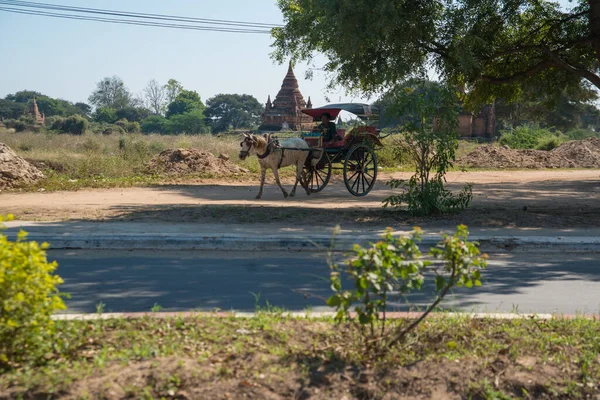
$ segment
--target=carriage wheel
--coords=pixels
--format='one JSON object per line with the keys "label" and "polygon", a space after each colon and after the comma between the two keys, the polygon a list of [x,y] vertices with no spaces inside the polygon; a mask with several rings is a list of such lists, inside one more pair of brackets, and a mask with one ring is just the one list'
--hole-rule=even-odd
{"label": "carriage wheel", "polygon": [[327,154],[324,151],[320,160],[314,169],[305,166],[303,176],[304,174],[305,183],[311,193],[316,193],[321,191],[328,183],[330,179],[332,172],[332,165],[330,160]]}
{"label": "carriage wheel", "polygon": [[367,195],[371,190],[376,182],[377,172],[377,158],[375,152],[370,146],[363,144],[356,144],[351,148],[347,154],[344,165],[344,182],[349,192],[353,195],[358,197]]}

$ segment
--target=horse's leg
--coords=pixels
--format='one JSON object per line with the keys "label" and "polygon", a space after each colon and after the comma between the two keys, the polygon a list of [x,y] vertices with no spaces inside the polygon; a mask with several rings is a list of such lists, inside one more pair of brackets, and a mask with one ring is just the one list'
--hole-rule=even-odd
{"label": "horse's leg", "polygon": [[296,177],[294,185],[292,190],[290,193],[290,197],[294,197],[298,183],[300,179],[299,172],[299,166],[297,162],[296,164]]}
{"label": "horse's leg", "polygon": [[261,166],[261,180],[259,192],[257,196],[256,195],[256,199],[260,199],[262,197],[263,189],[265,181],[266,173],[266,169]]}
{"label": "horse's leg", "polygon": [[302,181],[303,167],[306,161],[306,157],[301,157],[296,163],[296,178],[294,186],[290,195],[292,198],[295,194],[298,183]]}
{"label": "horse's leg", "polygon": [[272,168],[274,175],[275,179],[277,184],[281,190],[284,196],[284,198],[286,198],[288,197],[288,193],[287,192],[282,186],[279,178],[277,166]]}

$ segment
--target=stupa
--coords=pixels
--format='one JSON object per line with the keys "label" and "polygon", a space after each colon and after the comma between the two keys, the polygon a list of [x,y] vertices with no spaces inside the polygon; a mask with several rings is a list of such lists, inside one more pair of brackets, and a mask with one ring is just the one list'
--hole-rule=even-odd
{"label": "stupa", "polygon": [[305,108],[313,108],[309,97],[307,103],[299,90],[298,82],[294,74],[291,61],[288,70],[281,87],[273,102],[271,102],[271,98],[269,94],[265,109],[262,115],[262,123],[258,130],[268,130],[275,131],[283,129],[287,129],[297,131],[311,128],[313,121],[312,117],[302,113],[301,110]]}
{"label": "stupa", "polygon": [[35,96],[34,96],[31,103],[30,107],[26,114],[34,119],[36,124],[39,124],[44,125],[45,123],[45,116],[44,114],[40,114],[36,101]]}

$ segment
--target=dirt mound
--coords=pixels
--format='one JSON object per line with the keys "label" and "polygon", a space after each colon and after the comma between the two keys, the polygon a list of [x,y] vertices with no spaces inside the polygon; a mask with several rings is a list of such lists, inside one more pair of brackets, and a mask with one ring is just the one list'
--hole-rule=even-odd
{"label": "dirt mound", "polygon": [[13,152],[7,145],[0,143],[0,189],[13,187],[19,185],[33,183],[38,180],[44,178],[44,176],[40,170]]}
{"label": "dirt mound", "polygon": [[540,168],[564,168],[577,167],[573,161],[557,153],[539,150],[529,150],[511,149],[489,145],[487,146],[481,146],[466,156],[458,160],[458,164],[463,166],[475,168],[529,168],[533,169]]}
{"label": "dirt mound", "polygon": [[150,161],[149,166],[152,170],[159,171],[171,175],[183,175],[193,173],[199,173],[204,175],[217,176],[232,176],[250,172],[249,171],[236,165],[229,161],[223,158],[219,158],[210,153],[196,149],[191,148],[189,149],[168,149],[162,152]]}
{"label": "dirt mound", "polygon": [[596,138],[590,138],[580,141],[569,141],[552,150],[552,154],[560,156],[570,160],[579,168],[600,168],[600,139]]}

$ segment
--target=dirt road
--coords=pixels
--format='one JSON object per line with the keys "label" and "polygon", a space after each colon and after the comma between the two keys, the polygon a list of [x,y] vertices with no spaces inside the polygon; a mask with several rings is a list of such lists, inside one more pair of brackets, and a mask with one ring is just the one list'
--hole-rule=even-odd
{"label": "dirt road", "polygon": [[170,185],[142,188],[85,190],[73,192],[33,193],[0,193],[0,214],[11,213],[24,220],[161,220],[177,222],[231,222],[266,223],[287,220],[297,225],[316,224],[325,220],[349,223],[398,223],[430,225],[462,222],[477,226],[540,227],[590,227],[600,225],[600,170],[549,170],[545,171],[490,171],[462,173],[458,172],[449,173],[447,179],[452,189],[458,190],[467,182],[473,183],[474,198],[471,208],[459,216],[450,216],[422,219],[410,217],[404,212],[394,212],[382,209],[381,202],[393,192],[383,184],[391,178],[408,178],[410,174],[402,173],[382,175],[373,191],[367,197],[357,198],[350,195],[338,177],[322,192],[308,197],[300,187],[295,198],[284,199],[280,191],[272,184],[267,186],[262,200],[254,200],[259,185],[227,183],[214,181],[196,185]]}

